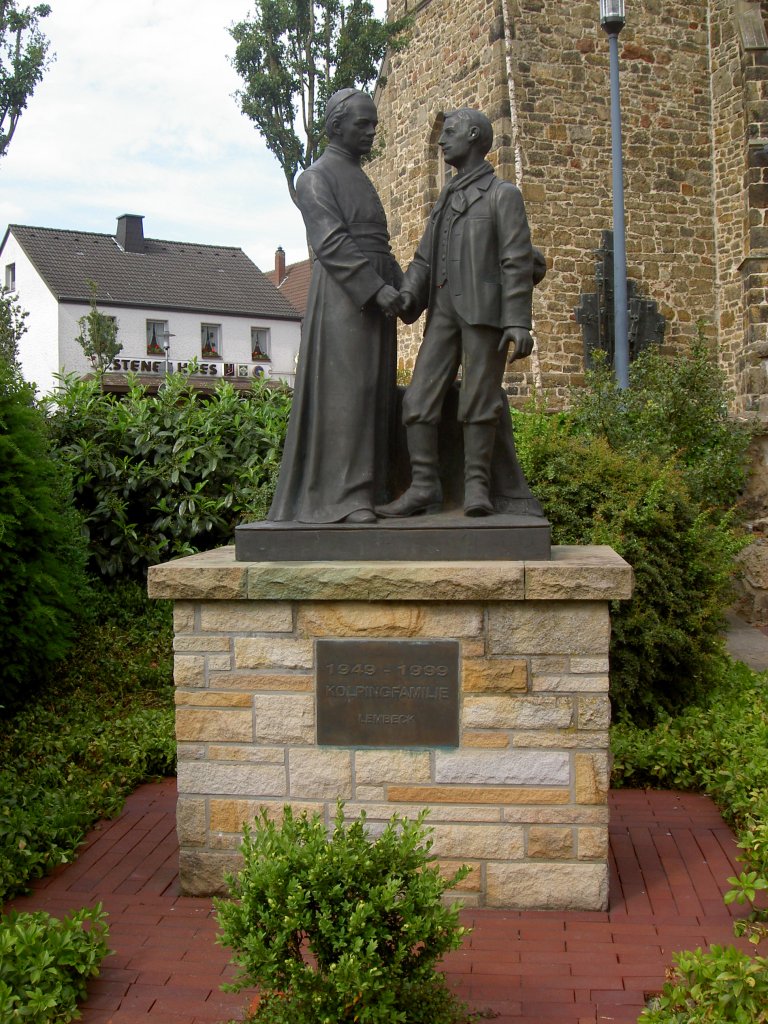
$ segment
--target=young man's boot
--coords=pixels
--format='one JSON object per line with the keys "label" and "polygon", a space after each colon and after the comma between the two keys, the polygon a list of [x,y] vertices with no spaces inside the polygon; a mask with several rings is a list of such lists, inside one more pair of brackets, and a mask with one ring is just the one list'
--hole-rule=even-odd
{"label": "young man's boot", "polygon": [[442,489],[439,476],[438,441],[438,426],[433,424],[416,423],[407,426],[407,441],[410,460],[412,481],[410,487],[396,500],[375,509],[377,515],[384,518],[397,518],[438,512],[442,506]]}
{"label": "young man's boot", "polygon": [[464,514],[473,517],[487,516],[495,513],[490,496],[491,463],[496,435],[496,424],[474,423],[465,423],[463,428],[464,442]]}

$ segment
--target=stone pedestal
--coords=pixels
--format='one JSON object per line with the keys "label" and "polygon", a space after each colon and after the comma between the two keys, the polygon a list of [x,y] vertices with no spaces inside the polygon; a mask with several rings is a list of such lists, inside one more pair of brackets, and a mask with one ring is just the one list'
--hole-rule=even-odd
{"label": "stone pedestal", "polygon": [[[632,574],[629,565],[608,547],[553,547],[551,560],[540,562],[437,562],[289,563],[237,562],[231,546],[151,568],[149,595],[174,601],[181,881],[190,896],[221,892],[223,871],[237,868],[241,825],[263,808],[278,818],[284,804],[332,818],[339,797],[351,816],[365,809],[372,829],[395,814],[412,816],[429,806],[435,852],[448,872],[465,861],[474,869],[457,894],[470,906],[603,910],[608,900],[609,675],[610,601],[631,596]],[[317,745],[315,640],[336,638],[459,641],[459,743],[457,747],[374,748]]]}

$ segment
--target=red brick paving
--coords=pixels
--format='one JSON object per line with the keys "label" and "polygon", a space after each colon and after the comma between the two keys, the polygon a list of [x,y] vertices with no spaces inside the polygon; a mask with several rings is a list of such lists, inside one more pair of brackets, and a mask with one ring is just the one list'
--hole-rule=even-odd
{"label": "red brick paving", "polygon": [[[738,870],[734,838],[707,797],[670,792],[620,791],[611,793],[611,908],[605,913],[516,912],[480,909],[463,911],[463,921],[474,929],[461,950],[446,958],[445,970],[453,989],[475,1009],[496,1012],[495,1024],[635,1024],[648,993],[659,990],[674,950],[732,941],[732,912],[722,902],[727,876]],[[100,900],[109,914],[112,955],[105,960],[99,977],[90,984],[82,1024],[213,1024],[243,1017],[248,994],[230,995],[220,991],[221,983],[232,976],[227,950],[215,943],[217,928],[210,900],[178,896],[174,779],[141,787],[130,797],[120,818],[100,824],[89,836],[76,861],[35,884],[32,894],[12,903],[19,910],[43,909],[58,916]]]}

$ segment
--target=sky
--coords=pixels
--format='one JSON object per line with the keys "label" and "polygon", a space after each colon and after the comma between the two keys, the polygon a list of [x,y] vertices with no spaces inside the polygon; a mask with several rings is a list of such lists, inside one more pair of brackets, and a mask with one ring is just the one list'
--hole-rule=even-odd
{"label": "sky", "polygon": [[275,248],[282,245],[289,263],[306,258],[306,241],[300,214],[290,201],[282,170],[232,96],[241,81],[229,62],[235,47],[227,28],[250,14],[252,0],[49,0],[53,12],[41,22],[56,57],[23,113],[6,157],[0,159],[0,239],[9,223],[113,233],[118,215],[143,214],[146,237],[241,247],[264,272],[273,269]]}

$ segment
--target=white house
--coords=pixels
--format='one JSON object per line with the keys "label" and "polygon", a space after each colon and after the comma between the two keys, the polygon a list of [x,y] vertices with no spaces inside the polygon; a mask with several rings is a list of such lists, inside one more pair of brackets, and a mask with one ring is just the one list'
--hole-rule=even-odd
{"label": "white house", "polygon": [[79,319],[90,311],[91,282],[96,283],[98,311],[116,318],[122,350],[105,377],[105,386],[132,371],[148,383],[197,359],[200,377],[210,381],[223,376],[239,382],[261,374],[293,383],[302,316],[240,249],[144,238],[142,216],[126,214],[118,218],[116,235],[15,225],[9,225],[0,248],[1,282],[28,312],[27,333],[21,338],[19,357],[25,379],[35,382],[41,394],[55,389],[57,372],[87,373],[93,368],[75,339],[80,332]]}

